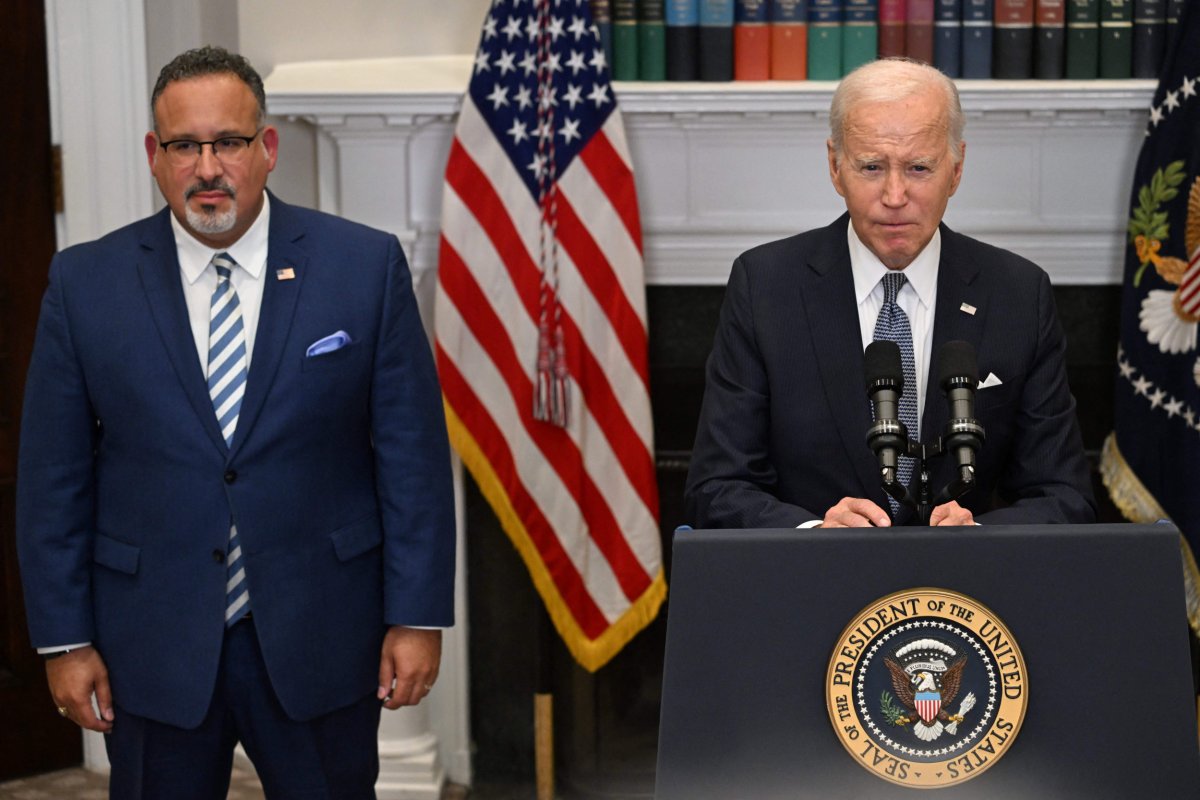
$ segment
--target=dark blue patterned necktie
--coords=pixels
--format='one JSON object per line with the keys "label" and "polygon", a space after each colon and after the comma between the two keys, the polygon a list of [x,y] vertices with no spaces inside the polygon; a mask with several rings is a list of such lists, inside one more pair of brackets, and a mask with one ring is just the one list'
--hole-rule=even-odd
{"label": "dark blue patterned necktie", "polygon": [[[907,280],[903,272],[889,271],[882,279],[885,296],[873,333],[873,341],[893,341],[900,349],[904,380],[903,392],[898,405],[898,419],[906,428],[909,436],[916,440],[918,434],[917,419],[917,387],[913,341],[909,319],[897,302],[897,295]],[[904,486],[909,486],[914,466],[914,459],[902,455],[897,462],[897,477]],[[899,503],[889,496],[889,502],[894,517],[899,510]]]}

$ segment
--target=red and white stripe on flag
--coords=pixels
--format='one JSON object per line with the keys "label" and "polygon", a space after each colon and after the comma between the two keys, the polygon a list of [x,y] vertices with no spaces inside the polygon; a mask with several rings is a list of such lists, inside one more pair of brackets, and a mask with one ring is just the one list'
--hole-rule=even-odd
{"label": "red and white stripe on flag", "polygon": [[[436,354],[451,441],[519,551],[559,633],[579,664],[597,670],[654,618],[665,596],[648,383],[645,298],[640,228],[631,162],[599,42],[585,3],[534,0],[514,9],[508,0],[495,0],[486,20],[470,86],[464,98],[446,170],[435,311]],[[546,359],[545,335],[539,349],[539,323],[550,328],[565,370],[565,415],[557,423],[534,418],[539,358]]]}
{"label": "red and white stripe on flag", "polygon": [[933,722],[937,717],[940,711],[941,705],[940,693],[921,693],[916,696],[915,702],[915,706],[921,719],[927,724]]}
{"label": "red and white stripe on flag", "polygon": [[1196,248],[1192,255],[1187,269],[1180,283],[1179,296],[1180,306],[1189,316],[1194,317],[1200,316],[1200,248]]}

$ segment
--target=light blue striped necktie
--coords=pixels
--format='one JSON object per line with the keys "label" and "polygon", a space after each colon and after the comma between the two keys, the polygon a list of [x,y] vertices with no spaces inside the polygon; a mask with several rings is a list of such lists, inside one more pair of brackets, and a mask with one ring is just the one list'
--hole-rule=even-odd
{"label": "light blue striped necktie", "polygon": [[[217,286],[211,298],[207,382],[214,409],[225,443],[230,447],[236,429],[247,377],[247,353],[242,313],[237,293],[231,281],[232,270],[238,265],[226,252],[215,254],[211,262],[218,276]],[[227,556],[226,625],[231,626],[240,620],[250,609],[241,547],[236,527],[231,524]]]}
{"label": "light blue striped necktie", "polygon": [[[897,302],[899,292],[908,279],[900,271],[889,271],[882,279],[885,296],[873,334],[873,341],[890,341],[896,343],[900,350],[904,381],[903,392],[898,403],[898,419],[907,429],[908,435],[915,440],[918,436],[917,413],[917,387],[913,341],[909,319]],[[897,461],[897,478],[905,487],[909,486],[914,467],[914,459],[902,455]],[[888,499],[894,516],[899,510],[899,503],[889,495]]]}

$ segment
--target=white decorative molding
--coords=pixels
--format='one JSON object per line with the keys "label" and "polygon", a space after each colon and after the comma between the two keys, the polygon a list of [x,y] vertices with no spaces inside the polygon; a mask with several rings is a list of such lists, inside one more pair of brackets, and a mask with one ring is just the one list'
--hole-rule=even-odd
{"label": "white decorative molding", "polygon": [[455,628],[445,632],[443,638],[442,663],[437,683],[427,701],[431,728],[437,739],[438,752],[448,778],[459,784],[469,786],[474,782],[471,755],[472,745],[469,727],[470,682],[468,648],[468,598],[467,594],[465,504],[463,467],[456,454],[452,454],[456,516],[456,555]]}
{"label": "white decorative molding", "polygon": [[380,771],[375,788],[379,800],[438,800],[445,780],[445,771],[439,757],[437,737],[430,731],[427,701],[415,707],[406,707],[393,712],[384,711],[380,722],[379,740]]}
{"label": "white decorative molding", "polygon": [[45,5],[52,127],[52,136],[62,147],[64,210],[56,222],[59,248],[93,239],[152,213],[152,182],[141,141],[150,124],[146,90],[147,78],[144,11],[143,0],[47,0]]}
{"label": "white decorative molding", "polygon": [[[45,0],[45,18],[52,140],[61,146],[64,210],[55,218],[58,249],[96,238],[152,212],[152,182],[140,143],[148,125],[149,114],[145,94],[147,80],[144,11],[144,0]],[[93,771],[108,772],[109,764],[102,734],[83,731],[84,766]]]}
{"label": "white decorative molding", "polygon": [[[724,284],[734,256],[755,245],[830,222],[844,207],[830,185],[824,152],[833,82],[616,83],[637,178],[648,282],[654,284]],[[1154,89],[1153,81],[959,81],[966,122],[967,157],[963,182],[946,215],[951,227],[1032,258],[1059,284],[1120,283],[1130,184]],[[266,80],[270,112],[307,121],[317,127],[320,196],[331,210],[397,232],[405,241],[418,274],[435,268],[442,178],[457,111],[470,76],[470,56],[427,57],[280,64]]]}

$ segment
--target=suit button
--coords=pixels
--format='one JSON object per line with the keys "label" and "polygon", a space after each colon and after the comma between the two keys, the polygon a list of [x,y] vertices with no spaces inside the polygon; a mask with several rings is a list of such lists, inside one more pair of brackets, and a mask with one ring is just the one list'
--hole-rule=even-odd
{"label": "suit button", "polygon": [[224,473],[224,480],[227,484],[231,484],[235,482],[237,478],[237,472],[233,470],[230,470]]}
{"label": "suit button", "polygon": [[225,561],[225,554],[223,550],[215,549],[212,552],[212,556],[215,562],[222,565]]}

